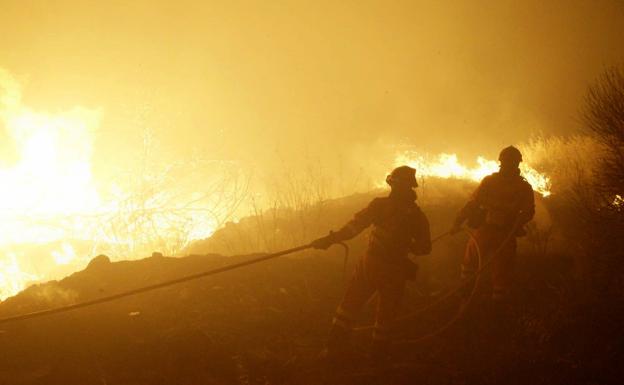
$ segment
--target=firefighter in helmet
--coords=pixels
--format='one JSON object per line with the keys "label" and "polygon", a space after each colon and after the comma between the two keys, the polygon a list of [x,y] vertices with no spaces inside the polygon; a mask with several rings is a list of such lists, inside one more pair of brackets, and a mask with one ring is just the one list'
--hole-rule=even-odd
{"label": "firefighter in helmet", "polygon": [[[462,278],[468,278],[473,277],[478,267],[478,251],[486,258],[494,257],[491,263],[492,300],[503,302],[509,298],[513,277],[516,248],[516,237],[525,235],[523,226],[533,218],[535,212],[533,188],[520,174],[519,165],[522,160],[522,154],[517,148],[510,146],[503,149],[499,154],[500,170],[484,178],[469,200],[456,217],[451,233],[457,233],[464,222],[468,221],[468,226],[476,229],[474,235],[475,240],[470,240],[467,245],[462,265]],[[497,255],[491,256],[495,251],[499,251]]]}
{"label": "firefighter in helmet", "polygon": [[350,335],[358,313],[365,303],[377,292],[378,298],[371,356],[375,358],[387,358],[392,329],[403,294],[406,281],[415,278],[417,266],[408,259],[408,253],[420,256],[431,252],[431,243],[428,219],[415,202],[417,197],[414,189],[418,186],[415,175],[416,170],[407,166],[402,166],[393,170],[386,180],[392,190],[387,197],[375,198],[366,208],[355,214],[354,218],[339,230],[311,243],[316,249],[325,249],[335,243],[353,238],[365,229],[372,225],[367,251],[358,262],[347,288],[343,299],[335,312],[325,352],[330,356],[343,356],[348,350]]}

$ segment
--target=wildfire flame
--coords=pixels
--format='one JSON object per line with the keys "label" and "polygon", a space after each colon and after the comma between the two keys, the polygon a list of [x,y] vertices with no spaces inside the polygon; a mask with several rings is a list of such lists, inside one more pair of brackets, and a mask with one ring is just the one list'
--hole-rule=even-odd
{"label": "wildfire flame", "polygon": [[41,278],[37,275],[24,272],[20,267],[18,260],[15,254],[9,252],[5,254],[3,259],[0,259],[0,298],[3,299],[24,289],[25,285],[30,282],[35,282]]}
{"label": "wildfire flame", "polygon": [[[17,244],[51,242],[65,237],[68,225],[75,232],[80,232],[80,223],[66,223],[65,219],[75,213],[94,213],[101,203],[93,182],[90,160],[93,142],[92,135],[98,124],[100,112],[79,107],[57,114],[38,113],[23,105],[20,85],[10,74],[0,69],[0,121],[3,127],[3,163],[0,167],[0,217],[0,245],[5,249],[0,256],[0,300],[23,289],[29,283],[44,277],[24,271],[17,254],[10,250],[11,245]],[[53,226],[47,225],[52,218],[57,223]],[[15,155],[8,159],[6,153]],[[58,259],[67,262],[67,257]]]}
{"label": "wildfire flame", "polygon": [[[53,114],[35,111],[23,104],[20,84],[7,72],[0,69],[0,141],[4,153],[0,153],[0,271],[0,301],[22,290],[30,283],[51,278],[42,264],[76,269],[84,267],[95,250],[79,254],[67,240],[89,241],[95,244],[127,244],[144,242],[140,235],[131,233],[133,228],[141,229],[143,217],[136,215],[137,210],[147,211],[166,200],[169,207],[180,208],[165,194],[154,195],[154,200],[135,205],[122,202],[129,194],[111,183],[110,197],[102,198],[96,187],[92,173],[92,156],[95,132],[99,125],[100,111],[79,107]],[[190,223],[186,241],[209,236],[214,230],[214,224],[210,217],[193,212],[186,215]],[[32,245],[37,244],[58,244],[57,249],[47,253],[30,266],[16,245]],[[167,237],[180,235],[171,233],[171,223],[167,223],[162,215],[149,223],[163,244],[168,241]],[[102,231],[102,222],[109,226],[112,214],[128,219],[126,233],[112,235]],[[139,252],[135,247],[125,248]]]}
{"label": "wildfire flame", "polygon": [[[498,162],[479,156],[476,161],[476,167],[469,167],[460,163],[456,154],[451,154],[443,153],[433,157],[423,155],[413,151],[406,151],[397,155],[395,159],[395,166],[408,165],[416,169],[419,176],[425,176],[443,178],[453,178],[469,180],[479,182],[486,176],[498,171],[499,167]],[[524,162],[520,164],[521,173],[531,185],[533,189],[545,197],[550,196],[550,178],[534,169]]]}

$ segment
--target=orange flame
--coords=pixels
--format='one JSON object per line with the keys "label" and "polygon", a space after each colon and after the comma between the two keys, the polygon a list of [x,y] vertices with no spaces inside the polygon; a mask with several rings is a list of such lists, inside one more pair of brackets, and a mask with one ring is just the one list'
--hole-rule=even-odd
{"label": "orange flame", "polygon": [[[404,165],[409,165],[417,170],[418,175],[427,177],[450,178],[464,179],[479,182],[486,176],[499,170],[498,162],[481,157],[476,158],[476,167],[469,167],[460,163],[456,154],[451,154],[443,153],[433,157],[420,154],[413,151],[405,151],[397,155],[395,159],[395,166]],[[550,178],[534,169],[524,162],[520,166],[522,174],[536,191],[545,197],[550,196]]]}
{"label": "orange flame", "polygon": [[[60,248],[45,256],[51,264],[82,269],[92,255],[79,255],[66,240],[85,240],[107,244],[120,243],[139,243],[143,241],[138,234],[122,234],[114,239],[102,232],[100,224],[93,221],[124,211],[131,211],[137,207],[122,206],[114,199],[128,194],[118,188],[112,202],[103,200],[95,186],[91,162],[95,131],[99,126],[100,111],[78,107],[56,114],[36,112],[23,104],[20,85],[9,73],[0,69],[0,121],[6,132],[4,148],[15,148],[15,160],[9,161],[5,160],[0,166],[0,244],[8,251],[0,252],[0,300],[17,293],[34,281],[51,278],[43,272],[36,274],[26,271],[15,253],[10,250],[10,245],[62,242]],[[190,227],[188,237],[205,237],[214,231],[214,225],[210,218],[193,214],[193,222]],[[166,234],[167,224],[156,221],[152,225],[162,239],[180,234]],[[132,212],[125,217],[132,218]]]}

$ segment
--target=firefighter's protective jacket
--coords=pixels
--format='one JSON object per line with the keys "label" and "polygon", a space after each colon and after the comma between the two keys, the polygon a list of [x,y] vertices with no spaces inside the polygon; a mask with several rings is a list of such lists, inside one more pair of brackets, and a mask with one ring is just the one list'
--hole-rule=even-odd
{"label": "firefighter's protective jacket", "polygon": [[534,193],[530,184],[519,174],[519,170],[512,170],[515,172],[497,172],[485,177],[457,217],[456,224],[460,225],[467,219],[471,222],[471,217],[482,217],[473,221],[472,227],[480,227],[484,225],[504,229],[510,229],[519,217],[520,223],[518,235],[522,235],[522,226],[532,219],[535,213]]}
{"label": "firefighter's protective jacket", "polygon": [[[484,178],[468,202],[460,212],[454,226],[459,227],[467,218],[470,226],[477,228],[467,246],[462,265],[462,276],[464,280],[475,276],[478,269],[481,257],[490,258],[490,269],[492,292],[492,299],[499,301],[509,297],[513,283],[517,241],[515,237],[525,235],[523,225],[532,219],[535,213],[534,194],[531,186],[520,174],[518,168],[492,174]],[[510,232],[514,229],[514,225],[518,226],[515,231],[514,237],[510,237]],[[480,220],[473,220],[471,225],[470,216],[477,216]]]}
{"label": "firefighter's protective jacket", "polygon": [[377,256],[389,261],[405,258],[410,252],[416,255],[422,255],[430,253],[431,249],[430,229],[428,220],[417,204],[412,200],[399,199],[391,195],[387,197],[375,198],[366,208],[355,214],[354,218],[342,228],[334,234],[336,241],[351,239],[371,225],[374,225],[370,234],[368,250],[367,254]]}

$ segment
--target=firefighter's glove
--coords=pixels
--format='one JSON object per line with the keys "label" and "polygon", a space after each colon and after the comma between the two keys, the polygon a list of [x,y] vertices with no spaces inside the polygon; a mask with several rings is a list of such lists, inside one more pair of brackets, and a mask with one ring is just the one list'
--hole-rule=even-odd
{"label": "firefighter's glove", "polygon": [[324,237],[319,238],[311,242],[311,246],[316,249],[320,249],[325,250],[335,243],[339,242],[336,238],[335,233],[331,232],[330,233],[330,234]]}

